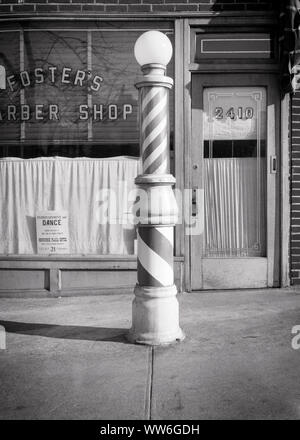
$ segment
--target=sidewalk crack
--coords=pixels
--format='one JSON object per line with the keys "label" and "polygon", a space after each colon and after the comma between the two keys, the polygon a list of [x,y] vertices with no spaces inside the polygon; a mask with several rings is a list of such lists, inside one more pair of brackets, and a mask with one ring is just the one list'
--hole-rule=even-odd
{"label": "sidewalk crack", "polygon": [[148,352],[148,362],[147,383],[146,388],[145,409],[145,420],[151,420],[152,418],[152,414],[153,392],[153,377],[154,355],[154,347],[149,347]]}

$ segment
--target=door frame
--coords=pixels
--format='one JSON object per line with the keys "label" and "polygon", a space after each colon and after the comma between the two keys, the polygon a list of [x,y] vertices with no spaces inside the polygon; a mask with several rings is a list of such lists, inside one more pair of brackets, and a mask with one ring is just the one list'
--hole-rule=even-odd
{"label": "door frame", "polygon": [[[202,179],[202,162],[203,156],[201,147],[198,150],[199,154],[195,159],[196,145],[199,145],[199,137],[202,133],[197,123],[194,123],[199,120],[201,125],[203,89],[207,87],[246,86],[253,87],[258,86],[266,88],[267,96],[267,154],[266,158],[267,162],[267,258],[260,261],[262,274],[262,278],[266,276],[266,282],[256,284],[252,287],[276,287],[280,285],[280,252],[281,248],[280,237],[280,148],[280,102],[278,76],[266,73],[250,74],[248,72],[240,73],[212,73],[208,74],[199,72],[194,72],[191,76],[191,144],[189,169],[186,170],[190,183],[190,188],[199,187],[199,183]],[[197,246],[202,246],[202,237],[189,236],[190,282],[191,290],[196,290],[203,289],[202,268],[203,261],[202,257],[197,268],[192,264],[193,252],[191,240],[197,240]],[[277,173],[272,175],[269,160],[274,155],[277,157]],[[199,167],[195,170],[193,167],[192,158]],[[249,264],[253,263],[253,259],[242,260],[245,265],[247,260]]]}
{"label": "door frame", "polygon": [[[194,33],[199,30],[203,32],[209,32],[212,24],[210,17],[203,17],[193,18],[179,18],[175,20],[175,116],[175,164],[176,186],[180,191],[191,187],[191,76],[195,73],[257,73],[277,75],[280,79],[280,67],[276,48],[276,55],[272,63],[257,62],[253,60],[242,64],[237,60],[228,60],[225,64],[215,60],[200,64],[194,61],[193,45]],[[289,139],[290,125],[290,113],[291,103],[289,94],[285,94],[281,99],[280,147],[281,151],[280,169],[281,175],[280,189],[281,197],[281,223],[280,246],[281,250],[280,263],[280,287],[286,287],[290,286],[290,160],[290,143]],[[223,33],[225,27],[228,31],[232,29],[243,28],[250,32],[265,32],[267,28],[276,34],[278,25],[277,20],[273,16],[265,15],[258,17],[247,17],[225,16],[219,15],[212,20],[216,31]],[[176,240],[176,255],[184,257],[183,264],[182,283],[186,292],[191,292],[191,264],[190,237],[185,234],[185,223],[176,226],[175,230]],[[191,216],[191,204],[189,200],[185,201],[183,207],[187,216]]]}

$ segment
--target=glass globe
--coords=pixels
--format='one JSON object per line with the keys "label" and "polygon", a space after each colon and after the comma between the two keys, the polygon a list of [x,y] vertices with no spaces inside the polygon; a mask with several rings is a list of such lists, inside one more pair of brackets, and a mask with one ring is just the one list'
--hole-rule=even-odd
{"label": "glass globe", "polygon": [[165,66],[168,64],[172,56],[172,45],[168,37],[164,33],[155,30],[151,30],[144,33],[138,38],[135,44],[134,49],[134,54],[137,61],[141,66],[148,64],[155,64],[153,63],[161,64]]}

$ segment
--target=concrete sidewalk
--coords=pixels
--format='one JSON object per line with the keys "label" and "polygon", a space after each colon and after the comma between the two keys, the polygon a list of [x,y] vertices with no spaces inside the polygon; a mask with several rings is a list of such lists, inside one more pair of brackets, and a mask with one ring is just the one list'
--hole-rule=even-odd
{"label": "concrete sidewalk", "polygon": [[0,299],[0,324],[6,328],[6,350],[0,350],[0,419],[149,419],[287,419],[300,418],[300,351],[291,348],[292,327],[300,324],[300,294],[291,290],[272,289],[268,290],[186,293],[179,297],[181,309],[181,325],[187,336],[184,342],[164,348],[154,348],[127,344],[123,333],[130,327],[132,294],[48,299]]}

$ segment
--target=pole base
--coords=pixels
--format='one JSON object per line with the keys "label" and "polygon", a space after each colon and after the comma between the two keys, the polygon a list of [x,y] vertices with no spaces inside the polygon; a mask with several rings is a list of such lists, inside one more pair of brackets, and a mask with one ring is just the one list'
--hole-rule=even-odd
{"label": "pole base", "polygon": [[126,337],[131,343],[160,346],[175,343],[183,340],[185,336],[179,325],[179,305],[176,297],[177,291],[176,286],[158,287],[149,287],[137,285],[134,290],[135,296],[132,306],[132,327]]}

